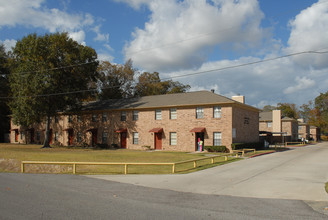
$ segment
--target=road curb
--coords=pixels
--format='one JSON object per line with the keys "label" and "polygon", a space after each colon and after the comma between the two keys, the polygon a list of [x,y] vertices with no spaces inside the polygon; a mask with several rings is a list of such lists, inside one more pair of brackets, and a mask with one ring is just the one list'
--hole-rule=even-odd
{"label": "road curb", "polygon": [[264,155],[268,154],[275,153],[275,151],[269,151],[271,152],[267,152],[254,155],[253,155],[248,158],[251,158]]}

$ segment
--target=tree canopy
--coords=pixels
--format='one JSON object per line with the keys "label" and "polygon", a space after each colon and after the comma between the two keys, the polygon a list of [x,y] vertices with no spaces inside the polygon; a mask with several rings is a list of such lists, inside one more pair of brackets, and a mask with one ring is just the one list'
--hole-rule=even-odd
{"label": "tree canopy", "polygon": [[162,81],[161,80],[158,72],[151,73],[147,72],[143,72],[138,78],[138,82],[135,88],[135,95],[138,96],[158,95],[176,93],[181,93],[185,92],[190,89],[190,85],[185,85],[179,82],[170,80]]}
{"label": "tree canopy", "polygon": [[281,112],[282,116],[296,119],[298,118],[298,113],[296,112],[298,112],[297,108],[295,104],[287,103],[278,103],[277,105],[277,109],[282,111]]}
{"label": "tree canopy", "polygon": [[4,133],[8,132],[9,128],[10,130],[10,125],[8,116],[10,113],[8,105],[8,99],[4,98],[9,96],[9,83],[8,79],[10,71],[9,72],[8,63],[8,55],[5,50],[4,46],[0,43],[0,98],[1,96],[0,100],[0,142],[2,142],[3,141]]}
{"label": "tree canopy", "polygon": [[128,60],[124,65],[114,65],[106,61],[101,63],[98,68],[99,76],[99,81],[101,92],[100,90],[99,98],[103,100],[106,99],[116,99],[127,98],[132,97],[134,92],[133,89],[135,70],[132,65],[132,61]]}
{"label": "tree canopy", "polygon": [[115,99],[137,97],[152,95],[158,95],[174,93],[180,93],[185,92],[190,89],[190,85],[185,85],[179,82],[171,80],[162,81],[160,77],[158,72],[151,73],[147,72],[143,72],[136,78],[137,70],[133,68],[132,61],[128,60],[124,65],[116,64],[112,64],[108,62],[102,62],[99,66],[98,70],[99,74],[99,80],[100,90],[99,98],[103,100],[106,99]]}
{"label": "tree canopy", "polygon": [[81,100],[89,96],[90,93],[80,91],[89,89],[92,84],[97,78],[97,55],[94,49],[80,44],[68,37],[67,33],[55,33],[42,36],[35,34],[29,35],[18,41],[13,49],[11,56],[11,63],[12,73],[10,79],[10,87],[13,98],[10,104],[14,122],[23,126],[27,127],[34,123],[47,119],[46,140],[44,146],[49,146],[49,129],[50,117],[61,111],[78,108],[81,104]]}

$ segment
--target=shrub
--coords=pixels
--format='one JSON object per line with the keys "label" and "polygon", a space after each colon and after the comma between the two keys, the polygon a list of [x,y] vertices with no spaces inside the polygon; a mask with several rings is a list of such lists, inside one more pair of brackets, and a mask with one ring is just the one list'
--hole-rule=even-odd
{"label": "shrub", "polygon": [[231,144],[232,150],[247,149],[253,149],[260,150],[264,149],[264,143],[258,142],[254,143],[235,143]]}
{"label": "shrub", "polygon": [[227,146],[206,146],[203,148],[209,152],[226,152],[228,151],[226,147]]}
{"label": "shrub", "polygon": [[96,144],[96,148],[107,149],[109,148],[108,144]]}

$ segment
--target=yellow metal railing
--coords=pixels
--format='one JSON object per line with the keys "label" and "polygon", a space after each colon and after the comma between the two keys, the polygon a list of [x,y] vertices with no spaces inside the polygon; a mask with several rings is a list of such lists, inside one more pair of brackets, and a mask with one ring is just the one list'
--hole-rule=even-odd
{"label": "yellow metal railing", "polygon": [[[55,162],[45,161],[22,161],[21,164],[21,172],[24,173],[25,171],[25,164],[40,164],[61,165],[71,165],[72,167],[72,173],[76,175],[76,170],[78,165],[120,165],[124,166],[124,174],[128,174],[128,167],[131,166],[140,165],[153,166],[162,166],[166,165],[172,166],[172,174],[176,173],[176,165],[178,165],[188,163],[193,163],[193,167],[196,168],[197,166],[197,162],[199,161],[208,160],[212,161],[209,163],[214,164],[215,160],[215,158],[224,157],[224,161],[228,161],[228,158],[235,155],[236,158],[238,158],[241,152],[243,157],[245,153],[245,151],[254,151],[255,153],[255,149],[242,149],[244,150],[233,151],[235,152],[231,153],[220,155],[201,158],[183,161],[179,162],[171,163],[131,163],[109,162],[59,162],[53,161]],[[182,171],[184,170],[179,170]]]}

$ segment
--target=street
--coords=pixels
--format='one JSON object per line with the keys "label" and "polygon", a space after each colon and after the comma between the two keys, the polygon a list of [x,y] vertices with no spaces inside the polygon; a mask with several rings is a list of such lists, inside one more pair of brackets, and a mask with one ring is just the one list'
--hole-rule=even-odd
{"label": "street", "polygon": [[[323,158],[327,158],[327,144],[326,143],[273,154],[236,162],[190,174],[170,175],[135,175],[95,176],[4,173],[0,173],[0,219],[328,219],[326,207],[328,207],[327,195],[324,189],[324,184],[327,180],[327,164]],[[296,195],[300,190],[302,195]]]}

